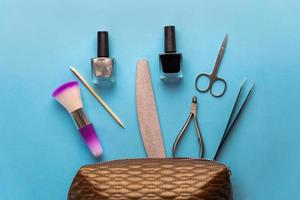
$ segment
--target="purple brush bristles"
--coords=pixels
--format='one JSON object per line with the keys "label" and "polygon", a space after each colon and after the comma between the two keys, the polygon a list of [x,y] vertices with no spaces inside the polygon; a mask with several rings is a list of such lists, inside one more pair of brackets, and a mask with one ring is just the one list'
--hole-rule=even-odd
{"label": "purple brush bristles", "polygon": [[55,90],[52,94],[53,97],[55,98],[57,96],[66,89],[72,87],[77,86],[80,84],[76,81],[71,81],[69,82],[68,82],[62,85]]}

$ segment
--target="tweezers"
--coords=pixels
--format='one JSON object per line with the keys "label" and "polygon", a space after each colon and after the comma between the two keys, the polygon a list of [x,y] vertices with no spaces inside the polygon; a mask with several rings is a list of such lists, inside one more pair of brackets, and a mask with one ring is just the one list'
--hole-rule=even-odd
{"label": "tweezers", "polygon": [[[245,99],[242,103],[239,110],[237,110],[238,105],[240,101],[241,94],[245,84],[246,80],[244,80],[239,90],[238,95],[235,102],[232,110],[228,121],[225,129],[221,140],[219,144],[213,160],[217,160],[217,159],[225,142],[233,127],[242,112],[245,105],[248,100],[250,95],[252,92],[254,84],[251,87],[251,88],[247,94],[246,98]],[[234,117],[233,117],[234,115],[236,116]],[[234,114],[236,113],[236,115]]]}

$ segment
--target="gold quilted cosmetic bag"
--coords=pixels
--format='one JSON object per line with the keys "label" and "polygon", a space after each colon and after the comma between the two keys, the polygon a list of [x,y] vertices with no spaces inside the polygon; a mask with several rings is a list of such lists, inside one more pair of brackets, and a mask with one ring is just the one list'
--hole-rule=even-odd
{"label": "gold quilted cosmetic bag", "polygon": [[150,200],[162,200],[166,199],[187,200],[232,200],[232,191],[230,179],[231,172],[225,165],[218,162],[204,159],[166,158],[146,158],[144,159],[129,159],[110,161],[92,165],[83,166],[78,172],[74,179],[69,191],[68,200],[129,200],[133,199]]}

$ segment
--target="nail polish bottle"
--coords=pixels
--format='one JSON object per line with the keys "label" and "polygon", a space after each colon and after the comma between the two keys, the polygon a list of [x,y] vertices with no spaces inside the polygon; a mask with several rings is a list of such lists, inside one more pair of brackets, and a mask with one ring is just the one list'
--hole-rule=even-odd
{"label": "nail polish bottle", "polygon": [[99,31],[97,34],[98,39],[97,37],[98,42],[97,47],[97,58],[95,58],[91,59],[92,79],[93,83],[98,86],[101,85],[110,85],[115,82],[115,78],[116,70],[114,64],[114,59],[109,57],[109,49],[108,32],[106,31]]}
{"label": "nail polish bottle", "polygon": [[159,55],[160,65],[160,70],[161,76],[160,76],[162,80],[170,81],[175,80],[181,80],[183,77],[182,68],[181,63],[182,57],[181,53],[176,52],[175,28],[175,26],[165,26],[164,29],[164,45],[165,51],[164,53]]}

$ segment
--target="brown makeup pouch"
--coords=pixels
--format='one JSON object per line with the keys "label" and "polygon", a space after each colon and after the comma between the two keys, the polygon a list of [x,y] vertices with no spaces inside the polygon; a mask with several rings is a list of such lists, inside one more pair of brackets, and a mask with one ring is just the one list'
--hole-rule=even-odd
{"label": "brown makeup pouch", "polygon": [[178,200],[184,199],[195,200],[232,200],[232,189],[230,179],[231,172],[225,165],[218,162],[204,159],[168,158],[143,158],[141,159],[129,159],[110,161],[81,167],[74,179],[70,188],[68,196],[68,200],[130,200],[134,199],[151,200],[175,199]]}

